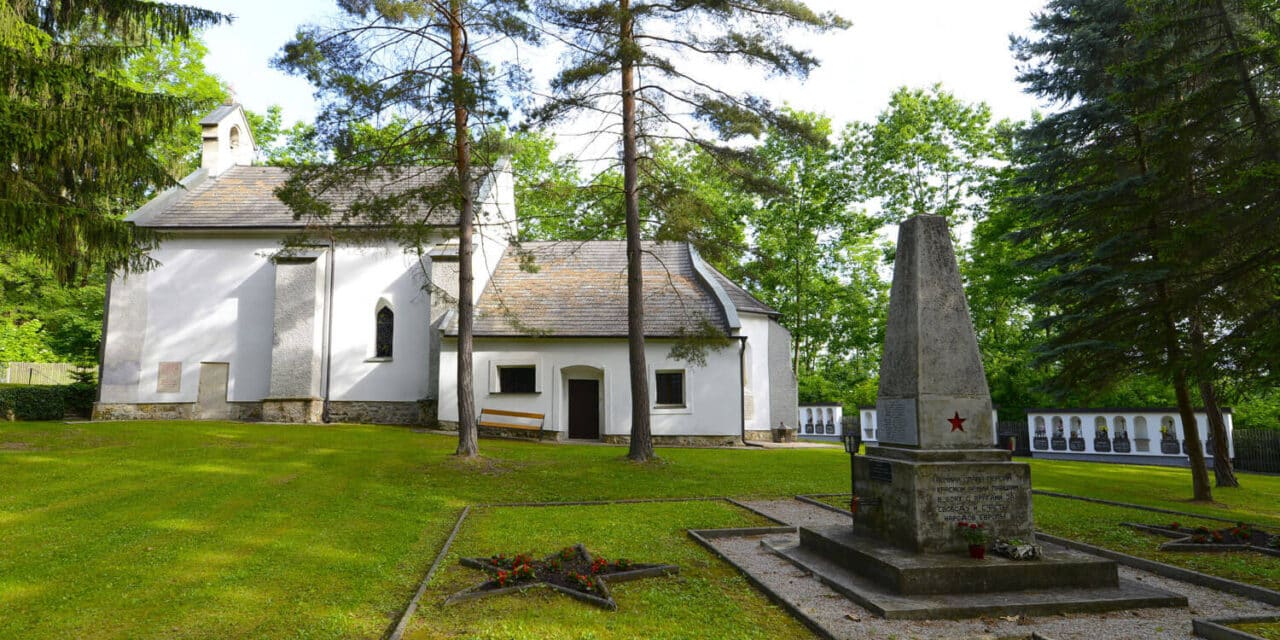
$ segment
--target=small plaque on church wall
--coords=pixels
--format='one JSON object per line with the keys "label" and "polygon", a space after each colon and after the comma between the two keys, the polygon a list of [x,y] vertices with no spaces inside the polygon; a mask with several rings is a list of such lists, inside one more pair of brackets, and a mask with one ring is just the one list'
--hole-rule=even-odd
{"label": "small plaque on church wall", "polygon": [[892,483],[892,467],[888,462],[873,460],[869,462],[869,476],[871,480],[881,482]]}
{"label": "small plaque on church wall", "polygon": [[160,362],[158,368],[157,384],[156,393],[180,393],[182,369],[182,362]]}
{"label": "small plaque on church wall", "polygon": [[917,426],[916,403],[915,399],[890,399],[880,398],[877,403],[877,411],[878,441],[882,443],[913,445],[919,445],[919,435]]}

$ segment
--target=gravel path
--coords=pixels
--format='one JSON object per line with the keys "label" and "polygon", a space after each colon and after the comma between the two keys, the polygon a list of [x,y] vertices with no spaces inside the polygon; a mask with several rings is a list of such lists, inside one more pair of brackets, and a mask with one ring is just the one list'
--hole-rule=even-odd
{"label": "gravel path", "polygon": [[[1193,637],[1191,618],[1254,614],[1280,614],[1280,608],[1121,566],[1120,576],[1186,595],[1190,604],[1188,609],[1169,608],[1114,612],[1103,614],[1075,614],[1035,617],[983,618],[954,621],[894,621],[882,619],[853,603],[788,562],[764,549],[760,543],[765,538],[777,544],[794,544],[798,542],[796,534],[713,539],[712,543],[723,553],[747,569],[757,578],[811,616],[838,638],[855,639],[1030,638],[1033,632],[1049,640],[1099,640],[1117,638],[1167,639],[1185,640]],[[742,501],[750,506],[793,525],[848,523],[848,517],[794,500]]]}

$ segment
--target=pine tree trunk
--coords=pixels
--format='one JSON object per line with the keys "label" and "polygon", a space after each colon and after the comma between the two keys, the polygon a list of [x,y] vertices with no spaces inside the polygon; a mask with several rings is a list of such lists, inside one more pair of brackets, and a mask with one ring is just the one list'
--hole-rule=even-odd
{"label": "pine tree trunk", "polygon": [[1220,487],[1239,488],[1239,481],[1235,474],[1228,447],[1228,437],[1224,419],[1217,401],[1216,392],[1212,383],[1206,380],[1201,380],[1198,384],[1200,394],[1207,416],[1213,443],[1214,474],[1216,486]]}
{"label": "pine tree trunk", "polygon": [[647,461],[655,458],[651,433],[644,326],[642,255],[638,193],[638,152],[636,138],[636,112],[633,26],[634,22],[630,14],[630,0],[619,0],[620,15],[621,89],[623,125],[623,158],[627,269],[628,332],[632,420],[628,458],[634,461]]}
{"label": "pine tree trunk", "polygon": [[1212,501],[1212,493],[1207,472],[1202,445],[1199,436],[1198,428],[1190,398],[1185,372],[1179,368],[1175,374],[1174,387],[1180,417],[1182,421],[1187,456],[1188,456],[1193,478],[1193,499],[1197,501]]}
{"label": "pine tree trunk", "polygon": [[455,455],[467,457],[478,455],[477,429],[475,412],[472,353],[473,349],[473,222],[474,208],[470,159],[468,109],[465,100],[463,65],[467,51],[461,20],[461,0],[450,0],[450,26],[452,90],[455,131],[455,166],[460,194],[459,220],[458,225],[459,259],[457,366],[458,444]]}

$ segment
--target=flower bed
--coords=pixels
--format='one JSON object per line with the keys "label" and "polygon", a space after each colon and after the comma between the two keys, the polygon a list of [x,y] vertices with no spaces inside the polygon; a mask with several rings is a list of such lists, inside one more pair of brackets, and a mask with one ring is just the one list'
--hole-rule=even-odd
{"label": "flower bed", "polygon": [[1202,526],[1194,527],[1186,527],[1175,521],[1167,524],[1153,525],[1130,523],[1123,523],[1129,527],[1175,539],[1159,546],[1162,551],[1227,551],[1250,550],[1280,557],[1280,536],[1253,527],[1244,523],[1238,523],[1234,526],[1214,529]]}
{"label": "flower bed", "polygon": [[581,601],[612,610],[618,608],[608,588],[608,582],[622,582],[642,578],[676,574],[680,570],[673,565],[635,563],[625,558],[610,561],[602,557],[594,557],[579,543],[541,559],[534,559],[531,554],[518,554],[510,556],[498,554],[485,558],[461,558],[460,564],[487,572],[492,578],[474,587],[450,596],[444,603],[449,604],[476,598],[514,592],[533,587],[543,587],[564,593]]}

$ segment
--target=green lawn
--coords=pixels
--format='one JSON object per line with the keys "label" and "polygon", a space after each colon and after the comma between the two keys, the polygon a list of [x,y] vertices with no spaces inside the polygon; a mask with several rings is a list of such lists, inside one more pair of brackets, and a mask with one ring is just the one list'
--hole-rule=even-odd
{"label": "green lawn", "polygon": [[[641,638],[738,638],[742,639],[811,638],[812,633],[758,596],[743,577],[690,541],[684,529],[765,526],[772,524],[721,502],[683,502],[650,504],[541,508],[508,508],[479,510],[471,515],[447,561],[424,596],[407,638],[468,637],[493,638],[590,638],[594,640]],[[646,579],[610,587],[619,607],[615,613],[601,610],[544,589],[445,606],[440,604],[448,595],[483,581],[484,573],[457,565],[457,557],[528,552],[540,558],[576,541],[585,541],[594,555],[679,565],[680,576]]]}
{"label": "green lawn", "polygon": [[[416,587],[465,504],[706,496],[760,497],[848,491],[848,457],[839,449],[761,450],[662,449],[659,464],[637,465],[623,461],[624,448],[482,440],[483,461],[463,464],[451,457],[454,439],[401,428],[347,425],[319,427],[221,423],[138,422],[65,425],[58,423],[0,423],[0,638],[376,638],[382,634]],[[686,528],[755,525],[760,519],[724,503],[699,502],[541,508],[495,507],[474,510],[411,626],[413,637],[733,637],[806,637],[806,632],[683,534]],[[478,581],[480,575],[456,565],[457,555],[528,551],[541,554],[579,540],[605,555],[681,565],[681,576],[619,585],[620,612],[604,613],[545,592],[444,607],[439,604],[447,593]],[[1244,490],[1215,492],[1222,505],[1188,505],[1189,479],[1186,470],[1033,461],[1035,487],[1280,525],[1280,477],[1243,476]],[[1120,520],[1165,522],[1166,516],[1038,496],[1035,507],[1040,527],[1133,552],[1148,538],[1114,525]],[[1250,555],[1210,570],[1275,587],[1276,559]]]}
{"label": "green lawn", "polygon": [[1184,468],[1105,464],[1030,459],[1034,489],[1087,496],[1243,521],[1280,530],[1280,476],[1238,474],[1241,489],[1213,488],[1214,504],[1191,503],[1190,471]]}
{"label": "green lawn", "polygon": [[[841,490],[847,482],[847,456],[835,449],[734,451],[661,449],[661,464],[637,465],[625,462],[623,447],[557,446],[486,440],[480,444],[488,459],[471,466],[451,458],[455,440],[394,427],[348,426],[306,427],[251,424],[158,422],[64,425],[57,423],[0,423],[0,572],[0,637],[191,638],[377,638],[408,598],[444,540],[463,505],[488,502],[577,500],[717,495],[758,496]],[[660,535],[727,517],[722,509],[701,503],[665,514]],[[745,592],[770,625],[786,624],[783,614],[764,610],[764,599],[733,583],[720,589]],[[531,509],[477,516],[479,526],[498,516],[530,521],[538,516]],[[694,556],[709,564],[711,556],[681,538],[674,557]],[[652,544],[665,552],[675,545],[662,536]]]}

